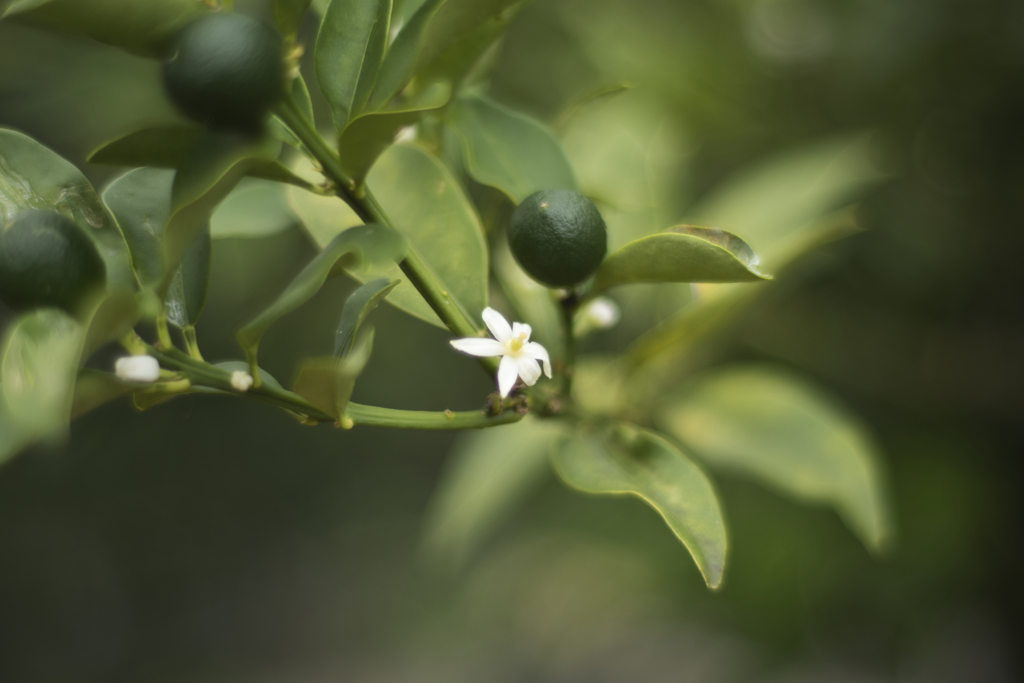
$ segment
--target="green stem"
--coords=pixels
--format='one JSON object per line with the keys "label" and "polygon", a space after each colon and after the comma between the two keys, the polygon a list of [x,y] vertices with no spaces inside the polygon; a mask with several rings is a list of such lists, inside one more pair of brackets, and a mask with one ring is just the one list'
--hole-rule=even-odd
{"label": "green stem", "polygon": [[166,349],[174,348],[170,335],[167,320],[166,313],[162,305],[155,321],[155,326],[158,338],[158,342],[160,346]]}
{"label": "green stem", "polygon": [[565,344],[565,352],[563,374],[563,393],[566,398],[571,396],[572,375],[575,361],[575,349],[574,316],[580,300],[571,295],[560,302],[561,319]]}
{"label": "green stem", "polygon": [[[394,229],[394,225],[368,188],[362,186],[357,194],[356,184],[347,176],[336,153],[315,130],[290,98],[285,98],[277,113],[320,163],[326,176],[334,183],[336,194],[351,207],[364,222],[381,224]],[[477,337],[480,329],[455,303],[415,252],[410,252],[398,265],[445,325],[455,334],[465,337]],[[497,372],[498,360],[494,358],[479,358],[481,365],[492,375]]]}
{"label": "green stem", "polygon": [[183,334],[189,355],[196,360],[203,361],[203,357],[199,349],[195,329],[191,324],[182,329]]}
{"label": "green stem", "polygon": [[357,425],[418,429],[423,430],[455,430],[487,428],[519,421],[523,416],[515,410],[509,410],[495,417],[480,411],[469,411],[459,412],[447,411],[441,412],[400,410],[349,403],[345,414]]}
{"label": "green stem", "polygon": [[[523,417],[517,410],[510,410],[496,416],[487,414],[483,411],[444,412],[401,410],[349,403],[346,412],[346,417],[355,425],[361,425],[428,430],[459,430],[491,427],[518,421]],[[147,351],[166,366],[176,369],[194,385],[237,394],[231,384],[231,373],[196,359],[177,349],[161,350],[148,346]],[[318,422],[335,422],[335,418],[323,412],[293,392],[264,383],[259,387],[253,387],[245,395],[256,400],[283,408],[293,413],[309,417]]]}

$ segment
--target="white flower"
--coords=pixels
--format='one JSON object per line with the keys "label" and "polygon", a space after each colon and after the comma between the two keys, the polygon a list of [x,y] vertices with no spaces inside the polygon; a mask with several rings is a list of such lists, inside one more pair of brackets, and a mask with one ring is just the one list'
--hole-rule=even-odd
{"label": "white flower", "polygon": [[585,308],[583,312],[587,322],[595,329],[608,329],[616,325],[619,321],[621,316],[619,307],[612,299],[605,297],[598,297],[589,303]]}
{"label": "white flower", "polygon": [[120,357],[115,363],[115,374],[121,381],[136,383],[154,383],[160,378],[160,367],[156,358],[146,355]]}
{"label": "white flower", "polygon": [[230,381],[233,388],[237,391],[243,393],[247,392],[254,385],[254,379],[248,372],[242,371],[234,371],[231,375]]}
{"label": "white flower", "polygon": [[506,398],[519,376],[528,385],[533,386],[541,375],[541,362],[546,376],[550,378],[552,374],[548,353],[539,343],[529,341],[531,328],[528,324],[514,323],[511,327],[502,315],[493,309],[487,308],[483,311],[482,318],[495,339],[473,338],[457,339],[450,342],[455,349],[474,356],[485,357],[502,356],[497,376],[500,395]]}

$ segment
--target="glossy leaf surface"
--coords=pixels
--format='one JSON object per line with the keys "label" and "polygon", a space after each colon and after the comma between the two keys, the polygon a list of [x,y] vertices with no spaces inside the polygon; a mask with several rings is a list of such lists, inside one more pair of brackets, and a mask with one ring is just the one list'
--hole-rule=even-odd
{"label": "glossy leaf surface", "polygon": [[74,220],[95,243],[106,267],[108,290],[134,288],[127,246],[90,183],[75,166],[29,137],[11,130],[0,129],[0,224],[5,224],[21,212],[33,209],[55,210]]}
{"label": "glossy leaf surface", "polygon": [[395,138],[402,128],[415,124],[428,114],[442,108],[448,102],[451,91],[447,86],[441,86],[426,94],[411,108],[366,113],[352,120],[340,136],[340,152],[343,168],[357,182],[362,182],[379,156],[394,143]]}
{"label": "glossy leaf surface", "polygon": [[342,131],[349,121],[362,111],[374,86],[386,47],[392,4],[391,0],[333,0],[327,10],[317,38],[314,58],[318,82],[332,110],[336,129]]}
{"label": "glossy leaf surface", "polygon": [[378,278],[359,287],[349,296],[344,305],[335,338],[335,357],[343,357],[350,352],[355,341],[358,330],[368,316],[387,296],[400,283],[383,278]]}
{"label": "glossy leaf surface", "polygon": [[[487,305],[488,255],[481,225],[473,207],[457,182],[437,159],[421,149],[410,145],[395,145],[388,150],[374,167],[368,179],[370,186],[399,231],[430,270],[454,303],[459,306],[470,320],[480,321],[482,312]],[[425,320],[443,326],[415,288],[404,282],[386,299]],[[360,277],[401,277],[399,269],[395,266],[385,271],[357,271]]]}
{"label": "glossy leaf surface", "polygon": [[426,30],[431,20],[446,0],[425,0],[402,28],[384,56],[367,109],[373,111],[380,109],[393,99],[411,79],[414,63],[424,40]]}
{"label": "glossy leaf surface", "polygon": [[632,241],[608,256],[597,271],[593,288],[594,292],[625,284],[673,282],[751,282],[769,278],[756,270],[757,258],[748,245],[736,236],[720,230],[690,226],[678,226],[667,231]]}
{"label": "glossy leaf surface", "polygon": [[784,495],[807,502],[831,505],[869,548],[879,551],[893,534],[876,446],[858,421],[817,388],[776,367],[764,365],[733,366],[707,375],[682,397],[661,412],[659,423],[669,432],[678,437],[710,465],[750,476]]}
{"label": "glossy leaf surface", "polygon": [[213,239],[246,238],[260,238],[274,235],[298,224],[299,220],[289,204],[285,187],[278,183],[259,179],[246,178],[242,180],[235,189],[215,210],[211,218],[211,235]]}
{"label": "glossy leaf surface", "polygon": [[19,13],[18,6],[12,7],[9,13],[29,22],[91,38],[146,57],[162,58],[174,37],[181,28],[209,9],[203,3],[190,0],[52,0]]}
{"label": "glossy leaf surface", "polygon": [[[368,185],[409,245],[429,268],[452,299],[472,320],[478,320],[487,303],[488,258],[482,228],[472,206],[457,182],[438,160],[416,146],[397,144],[389,148],[375,164],[368,177]],[[312,238],[322,247],[341,232],[361,222],[340,199],[289,189],[289,198]],[[416,289],[404,280],[387,298],[387,302],[421,319],[443,328],[443,324]],[[405,280],[398,265],[385,268],[357,268],[352,274],[363,282],[382,277]]]}
{"label": "glossy leaf surface", "polygon": [[424,538],[424,550],[434,564],[452,569],[458,569],[486,537],[502,521],[536,489],[549,469],[548,455],[552,442],[563,433],[562,427],[555,422],[527,418],[517,423],[497,429],[488,429],[462,436],[455,443],[430,504]]}
{"label": "glossy leaf surface", "polygon": [[558,142],[548,130],[534,119],[511,111],[485,98],[469,96],[459,99],[452,108],[448,122],[460,139],[466,169],[477,182],[499,189],[517,204],[536,191],[544,189],[576,189],[576,183],[571,166]]}
{"label": "glossy leaf surface", "polygon": [[237,334],[238,341],[250,356],[254,356],[263,334],[274,322],[312,298],[330,276],[338,274],[344,269],[352,268],[361,263],[389,260],[400,255],[404,245],[394,232],[380,226],[369,225],[352,228],[339,235],[298,274],[273,304],[242,327]]}
{"label": "glossy leaf surface", "polygon": [[164,287],[171,285],[167,277],[180,262],[195,240],[208,226],[209,220],[216,207],[251,169],[257,159],[265,159],[276,155],[276,142],[252,140],[238,136],[208,132],[194,143],[175,174],[171,197],[171,210],[164,234]]}
{"label": "glossy leaf surface", "polygon": [[[118,222],[132,255],[132,263],[140,282],[144,287],[156,289],[164,279],[164,231],[171,214],[171,201],[175,172],[167,169],[143,168],[131,171],[114,181],[103,194],[103,200]],[[210,253],[210,235],[208,229],[203,229],[194,241],[171,277],[171,284],[164,299],[168,320],[179,327],[196,324],[205,303],[209,275]]]}
{"label": "glossy leaf surface", "polygon": [[613,434],[603,436],[583,431],[573,436],[560,439],[551,451],[556,471],[572,487],[588,493],[630,495],[638,497],[657,511],[690,552],[709,587],[716,588],[721,582],[726,553],[726,531],[716,496],[710,482],[698,466],[661,436],[621,425]]}
{"label": "glossy leaf surface", "polygon": [[127,290],[117,290],[109,293],[99,304],[90,318],[83,346],[83,358],[88,358],[92,353],[108,343],[116,340],[129,332],[140,317],[141,311],[139,299],[134,293]]}

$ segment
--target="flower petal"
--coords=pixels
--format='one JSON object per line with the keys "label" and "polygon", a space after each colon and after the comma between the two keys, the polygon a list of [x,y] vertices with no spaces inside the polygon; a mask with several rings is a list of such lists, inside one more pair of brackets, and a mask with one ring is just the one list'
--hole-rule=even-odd
{"label": "flower petal", "polygon": [[519,368],[516,359],[509,356],[506,356],[501,359],[497,376],[500,394],[503,398],[507,397],[515,383],[518,376]]}
{"label": "flower petal", "polygon": [[482,316],[483,320],[494,337],[501,342],[505,342],[512,338],[512,331],[508,323],[502,315],[492,308],[489,307],[484,309]]}
{"label": "flower petal", "polygon": [[534,385],[541,375],[541,368],[539,363],[535,359],[522,355],[516,358],[518,366],[518,373],[525,383],[530,386]]}
{"label": "flower petal", "polygon": [[475,356],[483,357],[498,356],[503,355],[505,349],[502,343],[494,339],[474,338],[465,338],[461,339],[450,340],[450,344],[457,350]]}
{"label": "flower petal", "polygon": [[543,346],[536,342],[527,342],[523,348],[523,354],[529,357],[542,362],[545,374],[548,378],[552,378],[552,373],[550,361],[548,353]]}
{"label": "flower petal", "polygon": [[525,341],[529,340],[532,330],[530,325],[523,323],[514,322],[512,325],[512,337],[518,337],[521,333],[525,332],[524,342]]}

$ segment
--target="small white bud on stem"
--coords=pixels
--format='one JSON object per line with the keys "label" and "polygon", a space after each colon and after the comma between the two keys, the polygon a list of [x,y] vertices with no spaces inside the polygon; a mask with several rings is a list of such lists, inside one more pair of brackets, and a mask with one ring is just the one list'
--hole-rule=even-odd
{"label": "small white bud on stem", "polygon": [[154,383],[160,378],[160,368],[157,359],[148,355],[136,355],[119,358],[115,363],[115,375],[123,381],[134,383]]}
{"label": "small white bud on stem", "polygon": [[234,371],[231,376],[231,386],[237,391],[241,393],[247,392],[254,385],[254,379],[248,372],[242,371]]}

